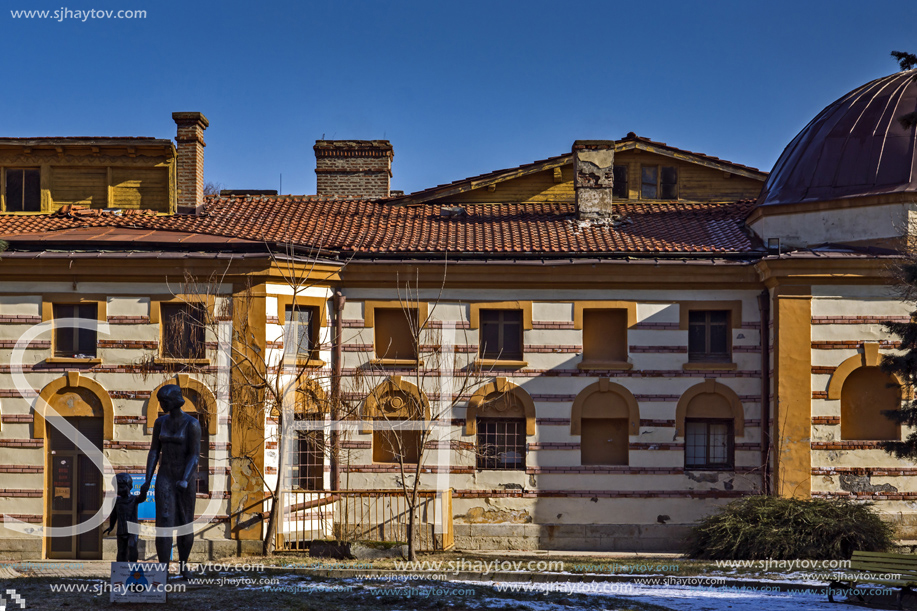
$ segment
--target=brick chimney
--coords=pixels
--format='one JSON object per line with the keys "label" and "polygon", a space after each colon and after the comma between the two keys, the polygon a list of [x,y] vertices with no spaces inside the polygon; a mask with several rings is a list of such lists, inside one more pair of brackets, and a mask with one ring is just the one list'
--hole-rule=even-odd
{"label": "brick chimney", "polygon": [[179,212],[190,213],[198,212],[203,203],[203,196],[204,176],[203,169],[205,144],[203,138],[203,132],[209,126],[209,122],[203,114],[198,112],[173,112],[172,117],[177,126],[177,134],[175,139],[177,146],[177,177],[178,199],[177,206]]}
{"label": "brick chimney", "polygon": [[600,220],[610,218],[613,213],[612,198],[614,154],[615,142],[610,140],[578,140],[573,143],[574,181],[577,215],[581,220]]}
{"label": "brick chimney", "polygon": [[326,197],[374,199],[390,197],[391,164],[393,157],[393,147],[388,140],[317,140],[314,149],[316,157],[317,195]]}

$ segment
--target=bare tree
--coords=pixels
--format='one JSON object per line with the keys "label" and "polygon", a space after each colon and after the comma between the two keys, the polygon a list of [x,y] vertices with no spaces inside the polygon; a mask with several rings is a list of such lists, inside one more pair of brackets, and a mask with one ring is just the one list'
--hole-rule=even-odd
{"label": "bare tree", "polygon": [[[433,470],[427,462],[432,450],[474,454],[475,446],[452,438],[451,425],[454,409],[468,400],[469,393],[482,381],[482,372],[475,367],[474,356],[466,352],[467,341],[457,344],[454,326],[436,320],[436,310],[441,305],[445,274],[441,285],[434,299],[423,299],[428,308],[417,307],[422,300],[419,280],[397,281],[396,290],[404,319],[407,336],[399,341],[400,346],[376,344],[377,357],[364,364],[359,373],[350,377],[351,394],[362,407],[364,427],[372,420],[374,462],[394,463],[397,468],[396,486],[405,501],[407,517],[406,530],[409,560],[415,560],[418,540],[417,525],[422,473]],[[451,459],[434,466],[439,468],[448,468]],[[434,462],[442,455],[433,451]]]}

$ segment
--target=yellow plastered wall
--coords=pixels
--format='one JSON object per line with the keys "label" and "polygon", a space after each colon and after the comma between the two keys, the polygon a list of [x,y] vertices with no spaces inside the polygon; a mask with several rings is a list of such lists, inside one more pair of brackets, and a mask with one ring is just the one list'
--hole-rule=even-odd
{"label": "yellow plastered wall", "polygon": [[775,453],[774,460],[776,491],[778,495],[786,497],[807,498],[811,496],[811,401],[812,394],[811,371],[812,364],[811,349],[811,319],[812,305],[811,288],[807,286],[792,287],[776,287],[774,294],[774,373],[775,407],[773,415],[776,431],[774,442]]}

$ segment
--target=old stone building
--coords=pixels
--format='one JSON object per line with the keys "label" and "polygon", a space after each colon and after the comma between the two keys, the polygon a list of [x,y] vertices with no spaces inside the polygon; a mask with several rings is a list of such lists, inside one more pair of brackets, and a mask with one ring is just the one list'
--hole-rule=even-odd
{"label": "old stone building", "polygon": [[[386,141],[318,141],[315,146],[318,193],[310,197],[234,191],[203,197],[203,137],[209,121],[198,113],[175,113],[176,141],[136,138],[0,140],[0,238],[10,243],[0,262],[0,509],[6,517],[0,551],[6,557],[97,557],[114,549],[98,530],[52,537],[37,528],[77,525],[99,510],[104,480],[117,470],[142,478],[159,385],[178,382],[206,432],[198,479],[199,554],[254,552],[265,534],[263,499],[281,476],[285,508],[277,539],[283,546],[341,532],[334,509],[351,497],[370,507],[403,482],[402,467],[421,459],[420,489],[437,492],[438,504],[419,519],[460,548],[673,550],[691,523],[733,498],[752,493],[869,499],[911,539],[914,465],[890,458],[876,444],[907,435],[878,414],[900,402],[901,383],[878,371],[879,358],[895,346],[880,323],[908,319],[913,306],[899,302],[888,284],[888,268],[908,240],[915,199],[915,131],[894,120],[917,106],[917,87],[908,71],[871,82],[825,108],[789,145],[771,174],[631,134],[619,140],[578,141],[555,157],[403,195],[391,190],[393,147]],[[294,388],[290,418],[238,398],[238,389],[260,365],[262,375]],[[383,537],[404,514],[367,521]],[[48,418],[43,403],[59,413],[83,438]],[[79,330],[52,321],[65,319],[98,321]],[[437,435],[422,446],[418,431],[434,430]],[[280,422],[291,427],[279,445]]]}

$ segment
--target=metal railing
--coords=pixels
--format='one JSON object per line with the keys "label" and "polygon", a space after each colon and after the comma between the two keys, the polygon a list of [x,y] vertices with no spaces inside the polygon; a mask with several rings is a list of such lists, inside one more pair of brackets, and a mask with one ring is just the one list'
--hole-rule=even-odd
{"label": "metal railing", "polygon": [[[408,539],[408,503],[402,490],[368,490],[327,491],[286,490],[279,495],[283,510],[279,513],[276,546],[279,550],[305,549],[312,540],[321,540],[401,542],[406,543]],[[421,490],[418,495],[415,511],[415,550],[420,551],[440,551],[450,549],[454,544],[451,491]]]}

